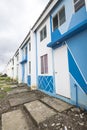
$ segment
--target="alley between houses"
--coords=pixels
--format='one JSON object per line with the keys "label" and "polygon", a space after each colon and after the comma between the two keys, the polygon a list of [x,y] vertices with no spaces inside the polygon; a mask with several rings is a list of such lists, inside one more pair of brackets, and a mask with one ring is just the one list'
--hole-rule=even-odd
{"label": "alley between houses", "polygon": [[87,111],[83,110],[84,109],[77,108],[60,100],[49,96],[37,90],[30,90],[28,86],[25,84],[18,84],[15,82],[7,78],[0,77],[0,130],[87,130]]}

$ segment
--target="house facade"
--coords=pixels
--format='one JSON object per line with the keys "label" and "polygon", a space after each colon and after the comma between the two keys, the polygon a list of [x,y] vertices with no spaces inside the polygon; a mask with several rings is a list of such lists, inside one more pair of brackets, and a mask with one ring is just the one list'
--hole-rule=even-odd
{"label": "house facade", "polygon": [[19,60],[20,64],[20,73],[21,77],[20,78],[20,82],[28,84],[29,87],[31,84],[31,40],[30,31],[29,34],[28,34],[19,48],[20,56]]}
{"label": "house facade", "polygon": [[27,83],[29,87],[30,86],[36,86],[37,89],[46,93],[50,95],[58,98],[67,102],[83,108],[87,109],[87,63],[86,59],[87,53],[87,0],[50,0],[44,11],[43,11],[41,15],[35,23],[34,25],[19,48],[20,66],[19,64],[20,76],[20,82]]}

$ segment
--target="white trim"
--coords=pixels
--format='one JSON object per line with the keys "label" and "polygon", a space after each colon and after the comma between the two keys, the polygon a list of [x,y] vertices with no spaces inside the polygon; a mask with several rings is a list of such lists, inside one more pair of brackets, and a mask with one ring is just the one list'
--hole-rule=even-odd
{"label": "white trim", "polygon": [[84,76],[79,67],[79,66],[76,61],[70,49],[67,44],[66,42],[67,47],[69,50],[77,66],[85,82],[87,85],[87,82]]}

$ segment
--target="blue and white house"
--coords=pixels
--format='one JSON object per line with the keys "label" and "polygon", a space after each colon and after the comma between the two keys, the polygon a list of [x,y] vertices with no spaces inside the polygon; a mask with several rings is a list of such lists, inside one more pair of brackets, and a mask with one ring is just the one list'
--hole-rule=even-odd
{"label": "blue and white house", "polygon": [[87,63],[86,59],[87,53],[87,43],[86,45],[87,37],[87,1],[85,0],[53,0],[49,2],[49,3],[35,24],[32,29],[35,34],[36,40],[36,71],[37,83],[38,89],[47,93],[50,95],[57,97],[65,101],[78,106],[83,107],[87,109]]}
{"label": "blue and white house", "polygon": [[29,34],[28,34],[19,48],[20,50],[20,67],[21,81],[23,83],[27,83],[30,87],[31,83],[31,42],[30,31]]}
{"label": "blue and white house", "polygon": [[19,49],[18,49],[15,54],[14,57],[14,79],[18,81],[19,81]]}
{"label": "blue and white house", "polygon": [[87,59],[86,61],[87,53],[87,0],[50,0],[48,4],[38,19],[33,26],[23,42],[19,48],[20,65],[19,66],[21,80],[20,81],[29,85],[27,86],[36,86],[37,89],[46,93],[50,95],[58,98],[74,105],[87,109]]}

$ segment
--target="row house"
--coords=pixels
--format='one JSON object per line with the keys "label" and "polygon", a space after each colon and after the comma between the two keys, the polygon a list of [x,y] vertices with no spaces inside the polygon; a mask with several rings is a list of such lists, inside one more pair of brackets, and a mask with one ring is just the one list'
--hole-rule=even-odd
{"label": "row house", "polygon": [[85,0],[50,0],[46,7],[40,16],[31,29],[28,34],[19,48],[19,77],[20,77],[19,81],[23,83],[27,83],[29,87],[35,86],[38,90],[42,91],[52,96],[60,99],[71,104],[87,109],[87,59],[86,61],[87,53],[87,1]]}
{"label": "row house", "polygon": [[28,34],[19,48],[20,52],[20,71],[21,77],[20,81],[23,83],[27,83],[29,87],[31,84],[31,40],[30,31]]}

